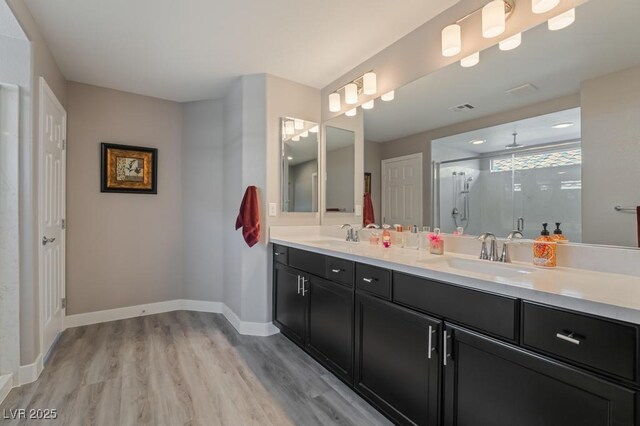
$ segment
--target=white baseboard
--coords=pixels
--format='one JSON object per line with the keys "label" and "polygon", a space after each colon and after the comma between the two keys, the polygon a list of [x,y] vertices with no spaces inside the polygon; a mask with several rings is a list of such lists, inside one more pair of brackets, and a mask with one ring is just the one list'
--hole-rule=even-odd
{"label": "white baseboard", "polygon": [[190,300],[186,299],[177,299],[168,301],[126,307],[87,313],[66,316],[64,322],[65,329],[70,328],[130,318],[180,310],[184,310],[201,312],[220,313],[229,321],[240,334],[258,336],[268,336],[280,332],[271,322],[265,323],[241,321],[235,312],[225,304],[221,302]]}
{"label": "white baseboard", "polygon": [[43,369],[43,359],[42,354],[39,354],[34,363],[20,366],[18,374],[18,384],[21,386],[25,384],[30,383],[36,381],[39,377]]}
{"label": "white baseboard", "polygon": [[2,403],[9,393],[13,386],[13,375],[11,374],[6,374],[8,375],[4,375],[0,376],[0,404],[3,404]]}

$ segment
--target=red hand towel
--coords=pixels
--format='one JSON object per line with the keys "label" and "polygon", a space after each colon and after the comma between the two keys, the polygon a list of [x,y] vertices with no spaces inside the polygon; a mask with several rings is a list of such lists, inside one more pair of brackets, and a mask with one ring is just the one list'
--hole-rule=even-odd
{"label": "red hand towel", "polygon": [[373,205],[370,193],[366,192],[364,193],[363,210],[363,226],[366,226],[370,224],[375,223],[375,217]]}
{"label": "red hand towel", "polygon": [[258,199],[257,188],[254,186],[249,186],[246,190],[241,204],[236,222],[236,230],[242,227],[242,231],[243,237],[250,248],[260,241],[260,209]]}

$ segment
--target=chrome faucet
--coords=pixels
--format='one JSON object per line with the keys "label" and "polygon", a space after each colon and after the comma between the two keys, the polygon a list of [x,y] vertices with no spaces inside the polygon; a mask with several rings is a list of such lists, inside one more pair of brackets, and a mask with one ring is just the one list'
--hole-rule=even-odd
{"label": "chrome faucet", "polygon": [[518,230],[512,230],[508,235],[505,242],[503,244],[502,249],[502,253],[499,260],[504,263],[511,263],[508,247],[511,243],[513,239],[522,239],[524,234]]}
{"label": "chrome faucet", "polygon": [[346,241],[349,242],[359,242],[359,238],[358,233],[354,228],[353,230],[353,226],[349,224],[345,224],[341,226],[341,229],[345,229],[347,230]]}
{"label": "chrome faucet", "polygon": [[[481,252],[479,258],[482,260],[499,261],[496,236],[491,233],[482,233],[478,238],[482,243]],[[489,239],[491,243],[489,251],[487,248],[487,239]]]}

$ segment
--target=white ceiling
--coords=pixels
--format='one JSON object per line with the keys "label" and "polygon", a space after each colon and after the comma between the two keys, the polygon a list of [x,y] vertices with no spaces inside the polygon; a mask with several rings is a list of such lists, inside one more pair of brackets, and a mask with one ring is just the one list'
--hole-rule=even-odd
{"label": "white ceiling", "polygon": [[8,5],[6,1],[0,0],[0,35],[6,36],[8,37],[26,40],[27,38]]}
{"label": "white ceiling", "polygon": [[178,101],[209,99],[224,96],[231,81],[240,75],[266,72],[320,89],[460,0],[447,0],[276,0],[25,0],[46,39],[65,77],[70,80]]}
{"label": "white ceiling", "polygon": [[[577,9],[575,23],[562,31],[550,32],[544,24],[523,34],[523,44],[511,52],[500,52],[496,46],[481,52],[480,64],[475,67],[466,69],[455,63],[444,69],[415,81],[396,91],[396,99],[391,102],[377,102],[375,108],[364,112],[365,136],[367,140],[383,142],[497,113],[578,92],[582,81],[640,64],[640,26],[637,21],[640,16],[640,0],[616,0],[614,8],[608,0],[588,1]],[[539,90],[531,94],[519,97],[507,94],[506,90],[520,86],[527,83],[535,85]],[[476,107],[473,111],[453,112],[447,108],[468,102]]]}
{"label": "white ceiling", "polygon": [[[581,137],[580,107],[568,110],[557,112],[514,122],[491,127],[434,140],[434,144],[443,144],[448,147],[480,154],[505,150],[505,146],[513,142],[513,132],[518,133],[517,142],[526,147],[564,141],[576,140]],[[556,130],[553,126],[561,123],[573,123],[573,126]],[[474,140],[485,140],[484,144],[477,145],[470,144]]]}

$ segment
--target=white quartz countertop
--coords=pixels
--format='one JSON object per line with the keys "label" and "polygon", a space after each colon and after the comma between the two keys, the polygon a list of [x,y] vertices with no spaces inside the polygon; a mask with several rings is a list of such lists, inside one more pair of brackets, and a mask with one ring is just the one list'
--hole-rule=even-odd
{"label": "white quartz countertop", "polygon": [[538,268],[523,262],[508,264],[477,260],[477,256],[447,253],[443,256],[432,255],[425,251],[395,247],[385,248],[380,245],[374,246],[368,242],[348,243],[341,239],[315,235],[311,236],[278,235],[271,238],[269,242],[354,261],[471,288],[519,298],[618,320],[640,324],[640,277],[620,274],[599,272],[562,267],[551,269]]}

